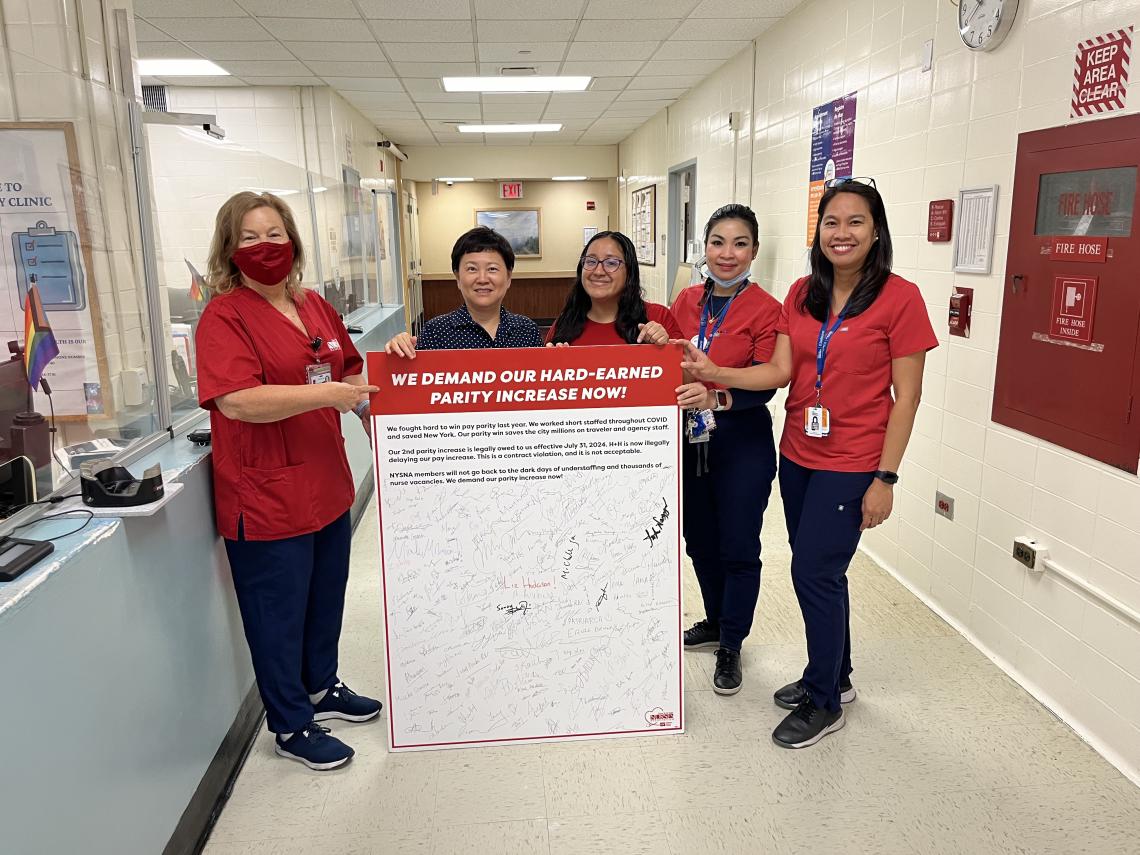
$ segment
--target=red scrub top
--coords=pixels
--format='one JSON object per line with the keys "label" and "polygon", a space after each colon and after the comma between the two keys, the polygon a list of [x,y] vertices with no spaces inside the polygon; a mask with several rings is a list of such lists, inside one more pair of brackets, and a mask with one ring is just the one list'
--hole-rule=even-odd
{"label": "red scrub top", "polygon": [[782,455],[810,469],[850,472],[878,471],[892,402],[892,360],[928,350],[939,345],[917,285],[891,273],[877,299],[865,312],[846,320],[830,340],[823,377],[822,405],[830,410],[830,434],[824,438],[811,438],[803,431],[803,408],[815,405],[816,349],[822,323],[797,307],[799,296],[807,287],[807,277],[795,282],[784,302],[777,330],[790,337],[793,361],[792,376],[786,403],[787,414],[780,449]]}
{"label": "red scrub top", "polygon": [[[770,361],[775,345],[777,324],[781,313],[781,303],[757,284],[749,284],[732,302],[710,346],[709,356],[717,365],[727,367],[748,367],[755,363]],[[673,303],[672,311],[682,331],[682,337],[692,340],[699,333],[705,285],[693,285],[683,290]],[[706,334],[711,333],[716,319],[710,317]],[[717,388],[718,384],[707,383],[710,388]]]}
{"label": "red scrub top", "polygon": [[[574,346],[617,345],[629,344],[618,334],[615,323],[600,323],[587,319],[585,327],[579,337],[569,343]],[[655,321],[663,326],[671,338],[681,338],[681,330],[669,309],[663,305],[647,302],[645,304],[648,321]],[[554,326],[547,333],[545,341],[550,342],[554,333]]]}
{"label": "red scrub top", "polygon": [[[350,508],[354,498],[354,488],[341,433],[339,412],[330,406],[269,423],[250,423],[227,418],[216,407],[215,399],[229,393],[262,385],[306,385],[306,365],[328,362],[334,382],[363,372],[363,362],[334,308],[313,291],[297,307],[307,335],[255,291],[240,286],[230,293],[213,297],[206,306],[196,332],[199,402],[211,412],[212,452],[217,529],[223,538],[237,539],[239,518],[243,520],[244,537],[249,540],[273,540],[313,533],[337,519]],[[311,344],[317,336],[323,340],[315,352]]]}

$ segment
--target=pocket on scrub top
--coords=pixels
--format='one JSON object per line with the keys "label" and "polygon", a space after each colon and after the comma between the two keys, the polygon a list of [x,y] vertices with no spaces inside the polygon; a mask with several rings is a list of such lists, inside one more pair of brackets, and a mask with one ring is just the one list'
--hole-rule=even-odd
{"label": "pocket on scrub top", "polygon": [[308,529],[311,525],[313,515],[311,491],[305,488],[303,475],[305,468],[304,463],[268,469],[249,467],[243,469],[239,484],[242,495],[241,500],[247,534]]}

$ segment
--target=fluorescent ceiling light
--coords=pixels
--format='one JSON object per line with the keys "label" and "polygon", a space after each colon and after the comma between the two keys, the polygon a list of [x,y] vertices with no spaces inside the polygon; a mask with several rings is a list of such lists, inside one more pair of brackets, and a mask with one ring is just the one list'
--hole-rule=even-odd
{"label": "fluorescent ceiling light", "polygon": [[435,180],[446,182],[454,183],[459,182],[465,183],[466,182],[472,182],[474,181],[473,177],[441,177]]}
{"label": "fluorescent ceiling light", "polygon": [[551,179],[554,181],[583,181],[587,180],[587,176],[555,176]]}
{"label": "fluorescent ceiling light", "polygon": [[138,59],[138,73],[143,76],[165,77],[186,76],[229,76],[229,72],[209,60],[201,59]]}
{"label": "fluorescent ceiling light", "polygon": [[486,77],[441,77],[443,89],[448,92],[490,92],[494,93],[541,92],[572,92],[585,90],[593,79],[588,76],[490,76]]}
{"label": "fluorescent ceiling light", "polygon": [[536,124],[479,124],[457,125],[457,130],[462,133],[523,133],[546,132],[556,132],[562,129],[562,123],[540,123]]}

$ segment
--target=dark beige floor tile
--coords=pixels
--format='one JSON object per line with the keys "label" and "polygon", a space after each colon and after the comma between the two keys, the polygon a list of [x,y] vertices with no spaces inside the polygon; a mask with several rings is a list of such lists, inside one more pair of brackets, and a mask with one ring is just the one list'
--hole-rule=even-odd
{"label": "dark beige floor tile", "polygon": [[674,851],[669,845],[661,814],[656,812],[607,816],[584,816],[567,819],[549,819],[547,823],[551,855],[600,855],[604,853],[620,853],[624,855],[661,855]]}
{"label": "dark beige floor tile", "polygon": [[539,745],[517,745],[506,747],[468,748],[440,752],[436,789],[437,823],[441,825],[461,825],[529,819],[545,819],[547,811],[540,749]]}
{"label": "dark beige floor tile", "polygon": [[432,835],[432,855],[517,855],[548,855],[550,851],[547,836],[547,825],[544,819],[437,826]]}
{"label": "dark beige floor tile", "polygon": [[547,816],[552,819],[569,820],[573,817],[636,813],[644,813],[655,809],[655,801],[640,747],[624,739],[594,740],[588,744],[570,743],[544,745],[542,753],[542,767],[546,798]]}

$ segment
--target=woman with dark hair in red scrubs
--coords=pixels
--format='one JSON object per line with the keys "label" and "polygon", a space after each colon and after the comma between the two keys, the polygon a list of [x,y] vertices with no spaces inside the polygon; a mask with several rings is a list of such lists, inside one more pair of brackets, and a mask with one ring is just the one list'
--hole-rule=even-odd
{"label": "woman with dark hair in red scrubs", "polygon": [[372,386],[365,384],[362,361],[336,311],[324,299],[300,286],[304,258],[299,234],[288,206],[273,194],[242,192],[229,199],[218,212],[206,279],[212,293],[196,332],[199,401],[211,414],[213,475],[217,526],[226,546],[239,607],[269,730],[276,734],[275,752],[319,771],[347,764],[354,752],[317,722],[332,719],[367,721],[379,716],[380,702],[353,693],[337,676],[338,650],[348,572],[354,488],[340,429],[340,414],[354,411],[364,419]]}
{"label": "woman with dark hair in red scrubs", "polygon": [[698,378],[732,387],[760,390],[790,385],[779,467],[779,481],[792,552],[791,575],[805,624],[808,662],[801,678],[776,691],[776,705],[792,710],[772,733],[777,745],[794,749],[811,746],[846,723],[841,704],[853,701],[847,569],[863,530],[879,525],[892,513],[893,488],[919,405],[925,354],[938,343],[918,287],[891,272],[892,250],[884,204],[872,179],[832,179],[818,206],[818,223],[811,253],[812,273],[794,284],[783,304],[774,354],[768,364],[742,368],[721,368],[690,343],[682,366]]}

